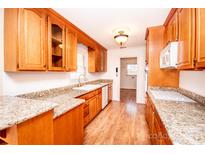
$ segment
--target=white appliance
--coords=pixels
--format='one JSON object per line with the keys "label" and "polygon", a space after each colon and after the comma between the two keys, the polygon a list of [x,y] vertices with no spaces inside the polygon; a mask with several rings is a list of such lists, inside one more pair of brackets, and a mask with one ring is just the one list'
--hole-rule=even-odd
{"label": "white appliance", "polygon": [[178,50],[178,42],[172,42],[170,43],[161,51],[160,56],[160,68],[162,68],[175,69],[176,67],[177,62]]}
{"label": "white appliance", "polygon": [[102,89],[102,109],[104,109],[108,103],[108,86],[104,86]]}

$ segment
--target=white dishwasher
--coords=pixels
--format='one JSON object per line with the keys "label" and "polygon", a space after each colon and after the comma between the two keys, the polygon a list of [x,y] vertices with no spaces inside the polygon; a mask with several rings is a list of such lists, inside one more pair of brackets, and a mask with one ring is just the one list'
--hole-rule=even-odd
{"label": "white dishwasher", "polygon": [[108,103],[108,86],[104,86],[102,89],[102,109],[104,109]]}

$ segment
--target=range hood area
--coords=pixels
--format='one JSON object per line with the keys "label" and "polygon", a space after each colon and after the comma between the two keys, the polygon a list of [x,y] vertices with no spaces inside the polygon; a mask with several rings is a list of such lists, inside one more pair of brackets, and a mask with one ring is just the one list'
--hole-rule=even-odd
{"label": "range hood area", "polygon": [[176,42],[171,42],[161,51],[160,56],[160,68],[163,69],[176,69],[177,65],[177,61],[178,49],[178,44],[180,43]]}

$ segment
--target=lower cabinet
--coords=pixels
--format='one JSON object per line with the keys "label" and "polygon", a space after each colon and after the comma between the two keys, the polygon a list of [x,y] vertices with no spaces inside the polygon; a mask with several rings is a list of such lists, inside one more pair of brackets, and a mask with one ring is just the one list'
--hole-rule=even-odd
{"label": "lower cabinet", "polygon": [[0,138],[1,142],[4,142],[4,144],[21,145],[52,145],[53,143],[53,110],[47,112],[21,123],[13,126],[3,131],[1,131],[1,135],[2,134]]}
{"label": "lower cabinet", "polygon": [[171,139],[170,139],[166,130],[163,123],[162,122],[159,115],[158,114],[153,103],[152,102],[149,96],[147,94],[146,105],[145,111],[146,117],[146,118],[150,132],[150,139],[152,144],[157,145],[171,145],[172,143]]}
{"label": "lower cabinet", "polygon": [[112,94],[113,87],[112,89],[112,84],[109,84],[108,89],[108,102],[110,103],[112,101],[112,97],[113,93]]}
{"label": "lower cabinet", "polygon": [[89,105],[89,121],[90,121],[95,117],[96,113],[96,106],[97,100],[97,96],[94,96],[94,97],[89,100],[88,99]]}
{"label": "lower cabinet", "polygon": [[84,129],[83,120],[83,104],[73,109],[54,119],[54,144],[57,145],[78,145],[83,144]]}
{"label": "lower cabinet", "polygon": [[95,90],[84,95],[77,98],[84,99],[85,99],[84,108],[84,127],[92,120],[93,120],[96,116],[102,109],[102,90],[101,88],[97,90]]}

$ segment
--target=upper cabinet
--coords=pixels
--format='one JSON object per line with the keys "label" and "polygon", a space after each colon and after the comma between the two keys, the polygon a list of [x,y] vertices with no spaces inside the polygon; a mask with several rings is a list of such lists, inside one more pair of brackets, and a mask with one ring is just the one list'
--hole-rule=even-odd
{"label": "upper cabinet", "polygon": [[197,69],[197,70],[205,68],[205,43],[204,45],[205,37],[205,29],[203,28],[205,25],[205,9],[203,8],[179,8],[181,9],[172,9],[170,13],[167,18],[169,19],[169,20],[165,22],[165,40],[166,44],[173,41],[178,41],[179,43],[178,52],[177,69],[182,70],[190,70]]}
{"label": "upper cabinet", "polygon": [[146,42],[146,58],[145,63],[148,64],[149,62],[149,37],[147,35]]}
{"label": "upper cabinet", "polygon": [[4,32],[5,54],[4,53],[5,61],[5,71],[21,71],[30,70],[28,71],[35,70],[46,70],[46,59],[45,55],[46,51],[45,40],[46,34],[45,30],[46,26],[46,17],[44,12],[40,9],[5,9],[4,28]]}
{"label": "upper cabinet", "polygon": [[69,30],[69,28],[66,28],[66,70],[69,71],[76,71],[77,69],[77,37],[76,33]]}
{"label": "upper cabinet", "polygon": [[195,49],[195,9],[188,8],[184,8],[182,9],[178,9],[178,13],[179,29],[179,42],[178,55],[178,59],[177,68],[180,69],[193,69],[194,67]]}
{"label": "upper cabinet", "polygon": [[205,9],[203,8],[197,8],[196,11],[196,67],[199,68],[205,67],[205,38]]}
{"label": "upper cabinet", "polygon": [[176,11],[165,28],[165,36],[166,44],[170,43],[171,42],[178,41],[178,15]]}
{"label": "upper cabinet", "polygon": [[58,71],[65,70],[66,66],[65,65],[65,27],[64,23],[54,17],[50,17],[49,15],[48,20],[48,61],[49,65],[48,66],[49,70],[56,71]]}
{"label": "upper cabinet", "polygon": [[95,46],[95,49],[91,48],[88,48],[88,71],[92,73],[93,72],[106,72],[107,70],[107,50],[106,50],[100,46]]}
{"label": "upper cabinet", "polygon": [[77,71],[77,41],[84,44],[94,51],[94,52],[89,59],[94,62],[94,68],[92,68],[90,72],[99,72],[106,71],[106,64],[107,66],[106,57],[106,49],[104,48],[98,43],[77,27],[61,16],[58,13],[51,9],[31,9],[21,8],[9,9],[5,8],[4,12],[4,70],[7,71],[17,72],[18,71]]}

